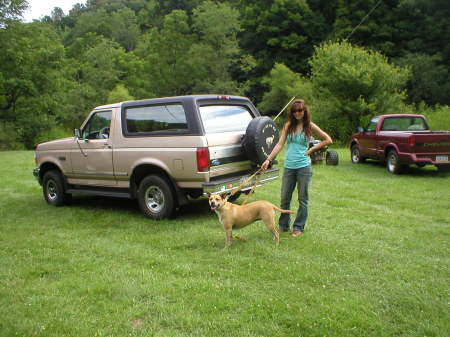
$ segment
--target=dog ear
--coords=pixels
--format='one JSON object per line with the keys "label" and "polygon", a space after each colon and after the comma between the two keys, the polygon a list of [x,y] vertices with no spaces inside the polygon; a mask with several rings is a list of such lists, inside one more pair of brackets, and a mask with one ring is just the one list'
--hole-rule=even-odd
{"label": "dog ear", "polygon": [[207,195],[208,199],[211,195],[211,193],[208,192]]}
{"label": "dog ear", "polygon": [[226,193],[221,193],[220,196],[223,200],[227,200],[229,196],[229,194],[225,192]]}

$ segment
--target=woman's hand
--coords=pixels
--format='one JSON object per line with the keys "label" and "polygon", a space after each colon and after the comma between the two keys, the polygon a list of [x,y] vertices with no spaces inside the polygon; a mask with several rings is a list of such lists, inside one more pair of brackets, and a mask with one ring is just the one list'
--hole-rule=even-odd
{"label": "woman's hand", "polygon": [[263,171],[267,170],[267,169],[269,166],[271,162],[269,159],[267,159],[262,163],[261,168]]}

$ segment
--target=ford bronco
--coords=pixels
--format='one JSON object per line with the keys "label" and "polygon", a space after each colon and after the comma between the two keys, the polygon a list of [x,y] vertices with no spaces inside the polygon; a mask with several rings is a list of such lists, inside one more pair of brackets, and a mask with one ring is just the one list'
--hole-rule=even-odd
{"label": "ford bronco", "polygon": [[137,199],[143,214],[156,220],[172,216],[178,207],[187,203],[190,198],[197,198],[207,193],[231,192],[242,186],[242,192],[249,191],[253,184],[261,185],[276,179],[278,175],[278,169],[272,167],[248,180],[262,163],[278,140],[278,132],[275,124],[269,117],[262,117],[248,98],[235,96],[205,95],[193,95],[124,102],[96,107],[72,137],[47,142],[37,145],[35,154],[36,168],[33,173],[43,187],[44,198],[49,205],[59,206],[69,203],[73,194],[83,194]]}

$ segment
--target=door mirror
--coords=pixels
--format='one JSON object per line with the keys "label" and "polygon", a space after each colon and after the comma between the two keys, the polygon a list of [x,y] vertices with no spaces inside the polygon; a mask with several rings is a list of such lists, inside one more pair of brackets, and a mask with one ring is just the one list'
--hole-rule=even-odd
{"label": "door mirror", "polygon": [[363,127],[359,126],[357,128],[357,132],[362,133],[366,132],[365,131]]}
{"label": "door mirror", "polygon": [[81,133],[80,129],[74,129],[74,134],[76,138],[80,139],[81,137]]}

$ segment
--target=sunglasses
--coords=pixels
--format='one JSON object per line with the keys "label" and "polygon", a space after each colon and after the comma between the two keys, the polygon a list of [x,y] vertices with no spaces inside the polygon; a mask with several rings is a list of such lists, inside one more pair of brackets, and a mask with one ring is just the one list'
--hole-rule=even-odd
{"label": "sunglasses", "polygon": [[292,113],[300,112],[304,112],[304,110],[293,110]]}

